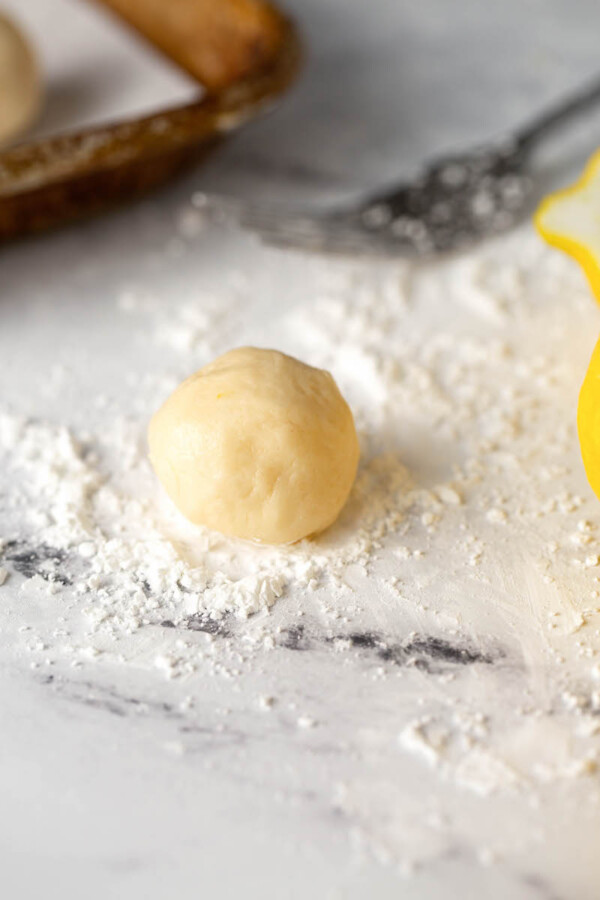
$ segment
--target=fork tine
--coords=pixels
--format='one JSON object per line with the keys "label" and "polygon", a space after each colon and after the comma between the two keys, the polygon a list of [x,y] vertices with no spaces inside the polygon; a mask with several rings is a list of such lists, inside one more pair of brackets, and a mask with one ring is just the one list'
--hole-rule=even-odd
{"label": "fork tine", "polygon": [[219,222],[233,222],[246,229],[268,235],[288,234],[292,240],[297,234],[299,238],[322,233],[322,228],[314,216],[304,217],[295,212],[264,204],[219,196],[198,194],[193,197],[194,205],[203,210]]}
{"label": "fork tine", "polygon": [[390,242],[374,241],[365,235],[357,233],[345,234],[338,232],[323,232],[311,235],[294,233],[279,228],[269,231],[256,229],[255,233],[268,245],[288,249],[325,252],[337,255],[345,255],[379,257],[385,257],[405,255],[414,255],[414,251],[404,250],[400,245],[391,245]]}
{"label": "fork tine", "polygon": [[211,195],[198,194],[193,197],[194,205],[206,211],[219,222],[235,222],[248,231],[256,233],[266,244],[283,248],[326,252],[343,255],[353,254],[386,257],[414,257],[420,255],[417,247],[411,242],[400,237],[391,239],[386,235],[365,229],[355,215],[340,213],[325,215],[303,214],[280,207]]}
{"label": "fork tine", "polygon": [[393,255],[415,255],[415,248],[406,242],[386,240],[382,235],[370,233],[365,230],[351,218],[340,215],[330,216],[303,216],[261,206],[252,205],[243,209],[239,222],[243,227],[258,234],[265,243],[279,247],[326,251],[332,253],[388,256]]}
{"label": "fork tine", "polygon": [[312,223],[307,226],[305,222],[300,223],[291,218],[286,220],[276,219],[269,221],[263,219],[243,220],[241,224],[258,235],[266,243],[282,247],[298,247],[304,249],[318,249],[342,252],[356,252],[362,244],[361,236],[355,232],[347,232],[337,228],[334,232],[324,223]]}
{"label": "fork tine", "polygon": [[242,210],[239,218],[240,222],[244,227],[254,230],[274,232],[282,231],[289,234],[310,235],[320,235],[330,227],[326,219],[314,216],[306,217],[300,214],[288,212],[287,210],[275,209],[264,206],[251,204]]}

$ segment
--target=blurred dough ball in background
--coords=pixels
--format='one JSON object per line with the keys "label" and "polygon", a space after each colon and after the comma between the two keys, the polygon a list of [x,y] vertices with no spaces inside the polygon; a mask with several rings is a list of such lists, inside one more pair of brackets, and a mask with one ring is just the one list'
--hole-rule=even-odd
{"label": "blurred dough ball in background", "polygon": [[40,73],[35,54],[26,37],[16,23],[0,11],[0,148],[19,138],[31,126],[37,115],[41,104],[42,88]]}

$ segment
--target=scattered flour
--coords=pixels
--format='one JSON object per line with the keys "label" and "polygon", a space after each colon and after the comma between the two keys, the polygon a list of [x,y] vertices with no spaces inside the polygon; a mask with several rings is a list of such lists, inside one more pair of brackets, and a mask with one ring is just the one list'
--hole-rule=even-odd
{"label": "scattered flour", "polygon": [[[95,433],[72,433],[56,421],[25,420],[13,409],[0,409],[3,523],[0,547],[2,598],[19,595],[19,622],[7,621],[36,668],[87,667],[109,663],[143,668],[174,684],[182,680],[192,708],[195,676],[251,677],[271,650],[312,648],[330,668],[332,685],[355,666],[369,697],[385,695],[392,710],[398,678],[412,685],[413,707],[366,729],[350,708],[335,734],[328,733],[328,708],[319,702],[319,685],[312,685],[311,716],[294,713],[278,683],[261,685],[253,695],[256,710],[273,710],[267,721],[287,715],[290,728],[311,730],[310,741],[343,741],[358,754],[383,754],[389,777],[402,754],[424,764],[446,789],[472,796],[524,795],[564,779],[592,781],[596,774],[600,738],[595,719],[600,708],[600,510],[585,481],[578,456],[574,413],[578,388],[591,347],[589,330],[600,329],[586,288],[576,269],[524,231],[480,249],[468,260],[448,261],[420,270],[409,265],[322,261],[310,263],[311,298],[277,310],[268,343],[332,371],[357,414],[363,457],[355,488],[339,522],[322,537],[290,547],[263,547],[230,540],[186,523],[160,493],[145,456],[144,421],[120,418],[112,409]],[[202,293],[176,307],[136,285],[121,291],[117,306],[134,333],[171,352],[184,376],[228,343],[264,343],[238,311],[255,288],[240,281],[222,297]],[[417,846],[406,848],[406,784],[395,795],[358,781],[341,790],[339,808],[359,822],[387,859],[419,858]],[[560,735],[576,733],[558,760],[546,751],[560,744],[558,733],[543,731],[548,722],[560,722]],[[156,374],[154,404],[162,401],[174,368]],[[430,851],[441,825],[422,820]],[[180,220],[182,239],[193,240],[198,223]],[[513,747],[507,734],[518,734],[523,744]],[[497,853],[485,843],[482,861]]]}
{"label": "scattered flour", "polygon": [[[467,260],[445,263],[418,277],[407,263],[380,269],[352,264],[322,265],[315,302],[294,306],[279,322],[281,347],[333,370],[353,405],[361,432],[363,459],[353,496],[338,524],[319,540],[287,548],[256,547],[228,540],[186,524],[159,494],[145,457],[144,422],[118,421],[98,435],[73,435],[59,424],[24,420],[5,409],[0,415],[0,448],[12,474],[9,501],[18,514],[13,540],[32,541],[48,550],[44,579],[53,590],[65,580],[76,580],[75,593],[89,600],[85,612],[95,629],[132,632],[149,623],[198,616],[219,619],[232,613],[242,619],[270,609],[279,597],[326,588],[333,598],[353,595],[353,579],[376,578],[399,603],[411,596],[426,609],[425,590],[415,590],[415,563],[443,557],[451,546],[455,567],[468,566],[488,577],[500,565],[499,526],[520,549],[513,570],[531,563],[545,582],[567,577],[584,602],[561,599],[543,627],[560,633],[565,622],[585,622],[600,607],[586,571],[597,567],[596,530],[600,521],[580,473],[571,469],[575,437],[571,418],[556,419],[555,409],[572,409],[580,373],[562,351],[566,341],[583,344],[571,309],[551,302],[558,292],[568,290],[572,305],[589,304],[586,290],[569,264],[544,250],[530,236],[505,240]],[[155,340],[183,352],[212,353],[234,295],[250,288],[240,278],[222,299],[203,293],[174,308],[141,288],[124,288],[118,299],[119,310],[151,323]],[[439,327],[426,333],[410,325],[414,304],[439,306]],[[491,324],[484,297],[502,309],[506,322]],[[401,570],[408,565],[411,573],[408,589]],[[4,549],[6,569],[14,552]],[[459,312],[467,296],[468,316]],[[53,566],[63,574],[53,582]],[[593,511],[584,521],[583,507]]]}

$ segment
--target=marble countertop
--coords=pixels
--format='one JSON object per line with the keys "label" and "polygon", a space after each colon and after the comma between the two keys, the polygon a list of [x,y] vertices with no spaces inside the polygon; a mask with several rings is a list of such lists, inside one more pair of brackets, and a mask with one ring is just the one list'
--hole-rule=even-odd
{"label": "marble countertop", "polygon": [[[195,190],[323,204],[413,172],[426,156],[498,134],[596,73],[600,11],[592,0],[505,2],[427,0],[410,6],[391,0],[288,0],[306,36],[308,55],[302,79],[279,109],[232,140],[207,165],[139,204],[86,224],[3,248],[0,257],[0,411],[99,437],[123,418],[144,424],[168,378],[181,378],[229,343],[267,343],[311,355],[310,308],[332,279],[373,291],[402,286],[401,332],[405,357],[440,329],[467,353],[505,340],[517,371],[531,348],[530,365],[516,395],[541,436],[534,463],[550,473],[538,490],[555,503],[547,519],[528,519],[526,465],[506,463],[497,496],[520,522],[518,534],[508,521],[500,538],[480,523],[485,495],[476,493],[430,535],[425,511],[407,513],[407,563],[394,545],[379,563],[399,565],[406,596],[380,596],[378,583],[358,573],[352,603],[296,591],[275,603],[267,620],[273,646],[247,652],[248,642],[265,626],[260,617],[214,627],[189,678],[153,664],[178,638],[168,623],[129,636],[110,654],[70,656],[61,650],[61,622],[82,629],[74,584],[50,594],[40,589],[40,543],[10,502],[14,473],[0,468],[0,535],[8,578],[0,588],[0,868],[8,898],[274,898],[489,898],[493,900],[589,900],[598,896],[600,815],[597,660],[600,645],[594,558],[598,512],[579,465],[572,418],[575,392],[600,323],[578,271],[556,267],[528,228],[472,257],[417,267],[337,262],[267,249],[246,235],[196,219],[189,201]],[[5,0],[4,6],[18,12],[40,44],[49,81],[42,133],[190,96],[192,86],[92,10],[72,0]],[[551,145],[535,166],[540,190],[563,180],[598,142],[598,117]],[[448,477],[434,449],[440,433],[421,425],[400,439],[399,454],[422,490]],[[231,306],[213,341],[181,343],[164,335],[182,307],[198,310],[224,296]],[[336,373],[359,408],[377,404],[377,383],[353,384],[350,356]],[[503,296],[498,306],[460,285],[486,277]],[[452,528],[488,537],[483,550],[452,542]],[[504,372],[501,353],[485,377]],[[547,325],[548,353],[542,371],[543,330]],[[539,412],[536,390],[552,412]],[[557,381],[545,376],[556,361]]]}

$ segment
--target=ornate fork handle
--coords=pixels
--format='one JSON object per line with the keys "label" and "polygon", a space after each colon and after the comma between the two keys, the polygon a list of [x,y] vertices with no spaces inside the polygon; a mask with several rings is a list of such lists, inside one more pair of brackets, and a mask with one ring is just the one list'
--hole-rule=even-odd
{"label": "ornate fork handle", "polygon": [[530,151],[551,132],[566,124],[571,119],[585,112],[600,101],[600,78],[595,78],[587,87],[572,94],[557,104],[551,106],[527,124],[516,131],[514,139],[517,146],[524,151]]}

